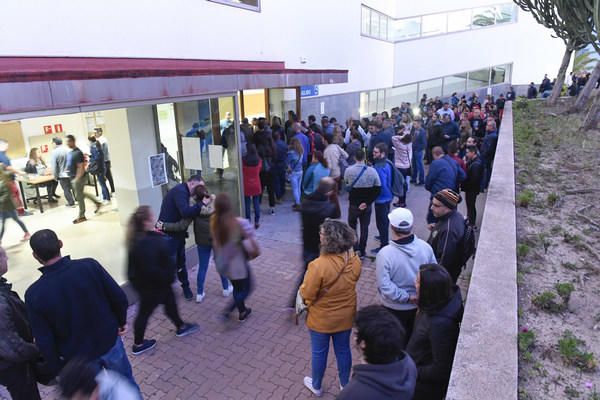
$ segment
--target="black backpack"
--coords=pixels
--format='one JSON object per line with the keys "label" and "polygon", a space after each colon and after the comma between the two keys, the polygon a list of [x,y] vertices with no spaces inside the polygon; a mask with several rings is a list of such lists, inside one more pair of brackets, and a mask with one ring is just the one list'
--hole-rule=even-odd
{"label": "black backpack", "polygon": [[476,245],[475,230],[473,226],[469,222],[465,217],[464,224],[464,232],[463,237],[461,241],[461,247],[462,247],[460,264],[462,268],[466,265],[470,258],[474,256],[476,251]]}

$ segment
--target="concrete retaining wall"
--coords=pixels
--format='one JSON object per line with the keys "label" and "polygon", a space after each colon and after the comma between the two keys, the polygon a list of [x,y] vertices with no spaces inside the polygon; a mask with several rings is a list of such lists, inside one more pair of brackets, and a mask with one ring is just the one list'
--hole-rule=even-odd
{"label": "concrete retaining wall", "polygon": [[495,159],[494,167],[487,197],[466,305],[451,376],[447,399],[452,400],[516,400],[518,388],[517,309],[515,188],[512,103],[506,102]]}

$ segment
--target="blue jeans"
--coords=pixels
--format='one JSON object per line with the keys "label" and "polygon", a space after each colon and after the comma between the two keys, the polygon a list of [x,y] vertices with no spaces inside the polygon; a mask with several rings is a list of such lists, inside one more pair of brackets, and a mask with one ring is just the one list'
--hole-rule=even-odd
{"label": "blue jeans", "polygon": [[0,240],[2,239],[5,231],[5,225],[6,219],[10,218],[12,219],[20,226],[24,233],[28,233],[28,231],[25,225],[20,218],[19,218],[16,210],[11,210],[9,211],[1,211],[0,213],[1,223],[2,225],[0,231]]}
{"label": "blue jeans", "polygon": [[285,169],[285,165],[276,165],[272,168],[271,173],[273,174],[274,184],[275,195],[278,200],[282,199],[285,193],[286,177]]}
{"label": "blue jeans", "polygon": [[346,386],[349,381],[352,363],[350,344],[351,329],[335,333],[321,333],[310,330],[312,359],[312,381],[314,389],[321,389],[322,381],[327,364],[327,359],[328,355],[330,338],[332,339],[337,362],[339,379],[342,386]]}
{"label": "blue jeans", "polygon": [[293,194],[294,199],[294,203],[299,205],[300,204],[301,192],[301,187],[303,171],[295,171],[290,174],[290,182]]}
{"label": "blue jeans", "polygon": [[108,188],[106,184],[106,177],[102,174],[98,174],[96,178],[101,187],[102,194],[103,200],[107,200],[106,201],[110,200],[110,196]]}
{"label": "blue jeans", "polygon": [[[197,249],[199,260],[198,272],[197,277],[197,294],[204,294],[204,285],[209,264],[210,257],[212,249],[212,246],[201,245],[197,245]],[[230,285],[226,277],[220,276],[223,289],[227,289]]]}
{"label": "blue jeans", "polygon": [[425,175],[423,161],[423,150],[419,151],[413,152],[413,157],[411,162],[412,164],[412,181],[422,184],[425,182]]}
{"label": "blue jeans", "polygon": [[388,245],[389,241],[389,222],[388,215],[390,211],[390,202],[386,202],[382,203],[375,203],[375,208],[376,224],[380,237],[380,248]]}
{"label": "blue jeans", "polygon": [[261,195],[254,196],[244,196],[245,204],[245,210],[246,218],[250,221],[252,221],[251,216],[251,203],[254,208],[254,223],[257,224],[259,223],[260,215],[260,209]]}
{"label": "blue jeans", "polygon": [[99,370],[104,369],[110,370],[118,373],[121,375],[133,385],[141,395],[140,389],[133,376],[132,368],[125,351],[121,337],[117,337],[115,345],[106,353],[98,359],[96,360],[96,364]]}

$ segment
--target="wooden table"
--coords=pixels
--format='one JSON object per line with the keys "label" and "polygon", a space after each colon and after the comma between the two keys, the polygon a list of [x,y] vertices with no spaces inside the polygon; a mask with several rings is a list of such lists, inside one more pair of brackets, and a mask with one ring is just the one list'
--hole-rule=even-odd
{"label": "wooden table", "polygon": [[[19,184],[22,197],[23,201],[24,208],[27,209],[28,208],[27,201],[30,200],[35,199],[39,207],[41,213],[44,212],[42,203],[41,198],[48,198],[48,192],[45,196],[41,196],[39,190],[40,186],[45,186],[50,182],[54,180],[53,175],[26,175],[24,176],[19,176],[17,177]],[[32,198],[26,197],[25,191],[23,186],[23,182],[24,182],[34,187],[36,192],[36,196]]]}

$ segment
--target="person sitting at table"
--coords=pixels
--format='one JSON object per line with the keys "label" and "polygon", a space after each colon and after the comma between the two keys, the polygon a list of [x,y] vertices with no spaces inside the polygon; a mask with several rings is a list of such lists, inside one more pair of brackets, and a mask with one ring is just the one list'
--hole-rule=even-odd
{"label": "person sitting at table", "polygon": [[[33,147],[30,151],[29,155],[29,159],[25,167],[25,172],[28,174],[33,174],[41,176],[46,175],[51,175],[52,173],[51,169],[47,166],[41,155],[39,148]],[[57,202],[57,196],[55,192],[57,187],[57,183],[54,179],[46,184],[47,192],[48,202],[53,203]]]}

